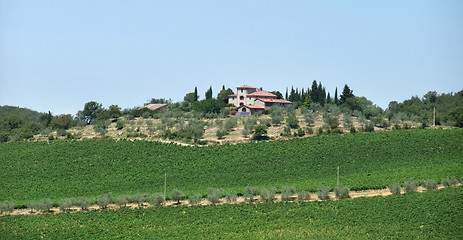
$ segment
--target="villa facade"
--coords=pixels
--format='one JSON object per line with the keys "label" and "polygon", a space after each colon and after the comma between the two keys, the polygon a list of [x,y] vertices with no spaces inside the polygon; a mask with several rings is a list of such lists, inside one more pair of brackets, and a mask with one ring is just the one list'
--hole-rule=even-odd
{"label": "villa facade", "polygon": [[257,88],[245,85],[237,88],[236,94],[230,95],[228,97],[228,102],[238,107],[238,115],[250,115],[256,112],[265,110],[267,108],[274,106],[285,107],[293,103],[286,100],[281,99],[277,99],[276,95],[264,90],[261,88]]}

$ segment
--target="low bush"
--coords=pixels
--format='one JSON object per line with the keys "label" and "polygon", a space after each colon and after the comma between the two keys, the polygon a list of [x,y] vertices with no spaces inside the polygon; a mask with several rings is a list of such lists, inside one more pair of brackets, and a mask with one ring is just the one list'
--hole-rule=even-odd
{"label": "low bush", "polygon": [[276,190],[274,189],[262,189],[260,192],[260,196],[262,201],[265,202],[270,202],[274,200],[275,198],[275,194]]}
{"label": "low bush", "polygon": [[75,204],[76,206],[81,208],[81,210],[88,210],[88,209],[92,203],[92,200],[88,198],[82,197],[78,199],[77,199]]}
{"label": "low bush", "polygon": [[400,184],[396,183],[395,183],[389,186],[390,193],[391,192],[393,194],[400,194],[401,192],[401,188]]}
{"label": "low bush", "polygon": [[51,199],[47,198],[39,202],[37,206],[37,210],[39,210],[43,212],[50,212],[51,209],[53,205],[53,201]]}
{"label": "low bush", "polygon": [[338,186],[336,186],[334,190],[336,197],[336,198],[341,199],[350,198],[350,193],[349,195],[350,189],[350,188],[346,186],[340,185]]}
{"label": "low bush", "polygon": [[137,202],[138,207],[143,207],[144,201],[145,203],[148,199],[148,194],[137,193],[133,198],[133,200],[136,204]]}
{"label": "low bush", "polygon": [[310,200],[311,194],[310,192],[306,191],[302,191],[298,193],[298,200],[301,201],[305,201]]}
{"label": "low bush", "polygon": [[112,194],[110,193],[106,193],[108,194],[103,194],[99,196],[98,195],[97,201],[97,205],[102,209],[106,209],[111,202],[112,200]]}
{"label": "low bush", "polygon": [[164,196],[160,194],[154,194],[148,198],[148,201],[151,205],[156,206],[161,206],[164,202]]}
{"label": "low bush", "polygon": [[323,186],[321,184],[318,188],[317,195],[320,200],[326,200],[330,199],[329,195],[330,189],[331,188],[327,186]]}
{"label": "low bush", "polygon": [[220,198],[224,197],[223,196],[223,191],[222,189],[212,188],[208,188],[208,193],[207,198],[212,204],[216,204],[220,202]]}
{"label": "low bush", "polygon": [[245,192],[244,195],[245,201],[252,202],[254,202],[255,198],[255,196],[257,196],[259,192],[258,188],[254,187],[249,187],[249,186],[245,188]]}
{"label": "low bush", "polygon": [[67,198],[63,199],[59,204],[59,207],[61,211],[69,211],[70,209],[73,205],[75,201],[73,199],[69,198]]}
{"label": "low bush", "polygon": [[227,193],[225,197],[225,198],[227,202],[228,203],[232,203],[236,202],[238,197],[237,196],[236,194],[232,193]]}
{"label": "low bush", "polygon": [[190,205],[195,205],[201,203],[202,199],[202,196],[199,194],[198,194],[191,196],[188,200]]}
{"label": "low bush", "polygon": [[0,206],[0,213],[7,212],[5,213],[10,213],[14,211],[15,203],[15,201],[13,200],[9,201],[4,201]]}
{"label": "low bush", "polygon": [[404,185],[404,189],[406,193],[408,193],[415,192],[417,188],[417,184],[418,185],[416,181],[411,179],[407,181],[405,181]]}
{"label": "low bush", "polygon": [[129,202],[129,198],[131,198],[127,195],[121,195],[117,197],[116,197],[114,201],[116,205],[118,205],[120,207],[126,207]]}
{"label": "low bush", "polygon": [[172,192],[172,200],[177,202],[177,204],[180,204],[180,201],[183,200],[184,196],[182,192],[180,190],[176,189],[175,188]]}
{"label": "low bush", "polygon": [[422,187],[427,188],[425,189],[430,190],[437,189],[438,185],[436,180],[432,179],[428,179],[430,180],[426,180],[422,182]]}
{"label": "low bush", "polygon": [[283,187],[281,191],[281,197],[282,201],[291,201],[293,200],[293,196],[296,192],[295,188],[291,186],[287,187]]}
{"label": "low bush", "polygon": [[450,178],[442,178],[441,183],[442,184],[446,187],[454,186],[459,183],[458,182],[458,181],[454,176]]}

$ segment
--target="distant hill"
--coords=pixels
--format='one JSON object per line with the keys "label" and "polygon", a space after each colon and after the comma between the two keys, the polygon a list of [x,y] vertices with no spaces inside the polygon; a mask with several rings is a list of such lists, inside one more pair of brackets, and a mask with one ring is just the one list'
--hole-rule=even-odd
{"label": "distant hill", "polygon": [[40,119],[40,117],[43,113],[38,112],[30,109],[13,106],[10,106],[6,105],[4,106],[0,106],[0,120],[3,120],[13,116],[19,117],[21,119],[26,122],[38,122]]}

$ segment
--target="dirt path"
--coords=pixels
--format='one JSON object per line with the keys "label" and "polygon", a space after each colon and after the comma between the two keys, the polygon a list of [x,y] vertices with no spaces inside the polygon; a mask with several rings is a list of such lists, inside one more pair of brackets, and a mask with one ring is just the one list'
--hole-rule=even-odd
{"label": "dirt path", "polygon": [[[387,196],[392,194],[387,187],[384,189],[374,189],[358,191],[350,191],[350,197],[353,198],[366,197],[383,196]],[[31,214],[30,209],[16,209],[11,213],[4,213],[0,216],[9,215],[27,215],[44,214],[44,213],[35,211]],[[180,204],[176,204],[178,203],[173,201],[168,201],[163,204],[163,206],[167,206],[190,205],[187,200],[182,200]],[[323,201],[319,200],[316,193],[311,193],[310,201]],[[236,202],[230,204],[237,204],[245,202],[245,198],[241,196],[237,198]],[[208,200],[204,198],[198,205],[212,205]],[[48,214],[64,212],[57,208],[52,208]],[[100,209],[98,205],[92,205],[86,211],[91,211]],[[281,202],[281,194],[276,194],[274,202]],[[81,209],[73,206],[69,212],[78,212],[82,211]],[[121,208],[114,204],[108,205],[108,209],[116,209]],[[131,203],[125,207],[132,208],[137,208],[139,205]],[[423,192],[427,190],[420,186],[419,186],[415,192]],[[334,192],[330,192],[330,200],[336,200]],[[254,202],[261,202],[260,196],[256,196]],[[224,198],[222,198],[219,204],[228,204]],[[147,203],[144,203],[143,207],[154,207]],[[292,195],[294,201],[297,201],[297,195]],[[446,188],[442,185],[438,185],[438,189]],[[402,187],[401,194],[406,193]],[[457,186],[463,185],[459,183],[454,186]]]}

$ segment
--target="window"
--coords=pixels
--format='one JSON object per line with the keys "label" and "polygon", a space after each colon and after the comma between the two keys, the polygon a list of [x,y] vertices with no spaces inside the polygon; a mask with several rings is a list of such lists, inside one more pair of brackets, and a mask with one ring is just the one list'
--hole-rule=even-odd
{"label": "window", "polygon": [[244,97],[242,96],[240,96],[240,100],[244,100]]}
{"label": "window", "polygon": [[244,104],[243,102],[240,102],[240,103],[241,108]]}
{"label": "window", "polygon": [[246,108],[242,108],[242,112],[246,112]]}

